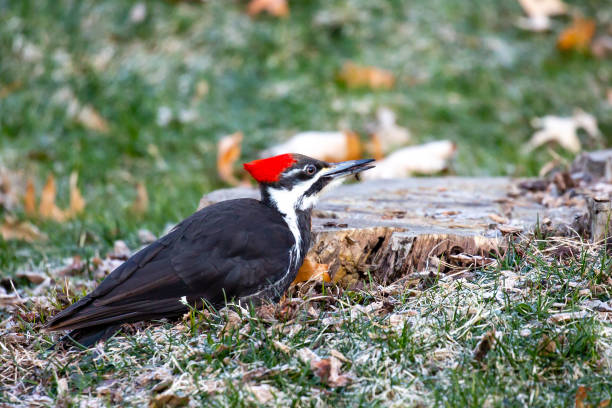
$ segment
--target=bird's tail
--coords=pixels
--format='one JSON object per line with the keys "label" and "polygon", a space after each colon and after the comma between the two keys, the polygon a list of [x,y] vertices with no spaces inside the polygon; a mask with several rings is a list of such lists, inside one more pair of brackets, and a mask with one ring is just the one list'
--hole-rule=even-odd
{"label": "bird's tail", "polygon": [[122,324],[109,324],[109,325],[86,327],[73,330],[63,337],[55,344],[50,349],[54,349],[58,347],[71,348],[77,347],[78,348],[89,348],[99,341],[104,341],[111,337],[120,330]]}

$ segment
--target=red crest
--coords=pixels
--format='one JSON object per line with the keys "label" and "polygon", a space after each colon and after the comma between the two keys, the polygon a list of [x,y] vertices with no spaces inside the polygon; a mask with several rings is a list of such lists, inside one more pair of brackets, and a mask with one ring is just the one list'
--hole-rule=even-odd
{"label": "red crest", "polygon": [[297,161],[291,154],[283,154],[278,156],[257,160],[243,164],[245,170],[249,172],[254,179],[261,183],[275,182],[279,180],[281,173],[292,165]]}

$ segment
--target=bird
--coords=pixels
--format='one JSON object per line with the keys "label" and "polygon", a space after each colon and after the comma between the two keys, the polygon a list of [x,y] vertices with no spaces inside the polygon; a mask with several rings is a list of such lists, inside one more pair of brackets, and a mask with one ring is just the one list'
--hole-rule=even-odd
{"label": "bird", "polygon": [[330,163],[299,154],[288,153],[244,163],[244,169],[259,183],[260,199],[245,198],[222,201],[202,208],[178,224],[167,234],[134,254],[114,270],[91,292],[49,319],[44,327],[45,331],[70,331],[56,343],[71,347],[88,348],[113,336],[124,323],[178,318],[188,312],[190,307],[202,307],[205,303],[219,309],[229,302],[258,304],[265,300],[277,302],[294,280],[310,246],[311,212],[321,194],[351,176],[372,168],[373,159],[354,160],[336,163]]}

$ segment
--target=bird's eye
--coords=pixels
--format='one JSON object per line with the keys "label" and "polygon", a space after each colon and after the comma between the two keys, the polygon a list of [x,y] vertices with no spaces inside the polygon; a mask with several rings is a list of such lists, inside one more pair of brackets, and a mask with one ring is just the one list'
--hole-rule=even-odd
{"label": "bird's eye", "polygon": [[314,175],[316,171],[316,166],[310,164],[305,167],[305,172],[309,175]]}

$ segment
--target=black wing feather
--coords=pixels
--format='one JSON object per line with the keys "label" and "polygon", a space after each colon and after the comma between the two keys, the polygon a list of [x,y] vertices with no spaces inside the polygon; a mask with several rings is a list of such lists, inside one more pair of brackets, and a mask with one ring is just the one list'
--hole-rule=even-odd
{"label": "black wing feather", "polygon": [[[197,212],[177,226],[174,230],[134,255],[110,274],[95,290],[51,319],[46,327],[50,330],[67,329],[73,330],[95,326],[166,317],[179,316],[188,309],[178,300],[185,295],[192,304],[204,299],[218,307],[227,299],[247,296],[259,290],[269,282],[278,280],[289,269],[289,252],[294,242],[293,236],[279,213],[256,200],[241,199],[222,202],[205,208]],[[261,230],[261,225],[265,225],[265,235]]]}

